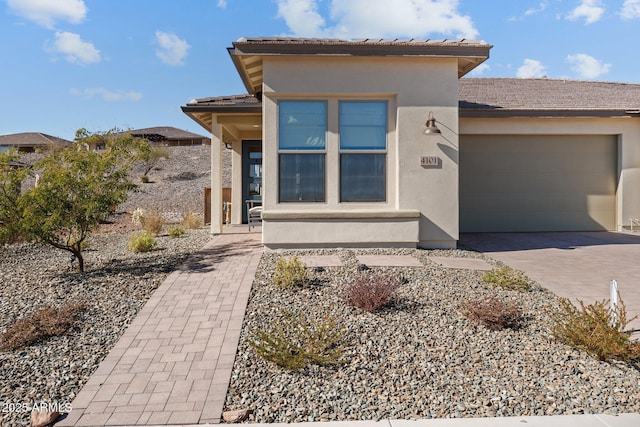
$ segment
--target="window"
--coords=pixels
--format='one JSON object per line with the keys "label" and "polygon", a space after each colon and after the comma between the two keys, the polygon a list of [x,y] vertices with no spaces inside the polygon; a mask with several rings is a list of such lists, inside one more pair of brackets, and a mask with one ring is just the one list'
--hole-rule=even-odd
{"label": "window", "polygon": [[279,101],[279,125],[278,129],[279,159],[279,202],[310,201],[325,201],[325,164],[327,121],[327,103],[323,101]]}
{"label": "window", "polygon": [[340,201],[345,202],[373,202],[386,200],[386,171],[387,103],[383,101],[341,101],[339,107],[340,133]]}

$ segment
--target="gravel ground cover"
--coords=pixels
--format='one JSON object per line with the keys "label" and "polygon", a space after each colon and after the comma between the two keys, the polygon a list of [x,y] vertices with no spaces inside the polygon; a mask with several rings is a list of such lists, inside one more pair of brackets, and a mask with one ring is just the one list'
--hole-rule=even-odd
{"label": "gravel ground cover", "polygon": [[[134,254],[127,249],[128,234],[135,228],[128,213],[137,208],[159,212],[169,220],[176,221],[190,210],[202,216],[204,187],[210,186],[210,146],[191,146],[187,147],[167,147],[171,158],[161,160],[157,168],[149,172],[150,184],[139,183],[140,169],[132,172],[133,181],[138,183],[138,191],[131,193],[128,201],[118,208],[110,223],[102,226],[100,232],[91,237],[85,256],[86,273],[78,274],[71,271],[69,254],[52,248],[29,244],[0,246],[0,333],[4,332],[12,322],[46,305],[61,306],[69,302],[85,302],[87,306],[72,332],[14,352],[0,352],[0,426],[29,425],[28,407],[34,403],[63,404],[70,402],[120,337],[132,319],[169,272],[179,268],[188,255],[203,247],[211,238],[208,227],[188,231],[181,238],[172,239],[162,233],[158,238],[159,249],[152,252]],[[27,162],[36,161],[38,154],[24,157]]]}
{"label": "gravel ground cover", "polygon": [[184,236],[173,239],[161,234],[157,239],[160,248],[152,252],[134,254],[127,249],[127,231],[118,231],[92,236],[86,255],[87,271],[83,274],[70,272],[69,256],[64,252],[47,247],[25,244],[0,247],[0,334],[14,321],[48,304],[58,307],[70,302],[84,302],[87,306],[73,330],[69,333],[13,352],[0,352],[0,402],[3,406],[0,415],[0,426],[28,425],[28,413],[19,410],[42,401],[52,404],[70,402],[120,337],[128,325],[153,292],[170,272],[178,268],[188,255],[204,246],[211,238],[208,229],[188,230]]}
{"label": "gravel ground cover", "polygon": [[[620,363],[604,363],[552,340],[546,308],[556,305],[555,295],[537,286],[527,293],[497,289],[483,283],[479,271],[446,269],[429,260],[428,256],[484,257],[479,254],[463,250],[445,251],[405,250],[332,250],[264,253],[254,282],[224,410],[249,408],[253,411],[248,422],[291,422],[378,419],[397,419],[640,412],[640,373],[636,368]],[[345,338],[347,363],[334,367],[309,366],[300,371],[290,372],[259,358],[247,342],[252,330],[270,327],[283,309],[319,319],[328,312],[334,315],[348,329]],[[342,290],[360,273],[355,254],[410,254],[422,261],[423,267],[372,267],[369,272],[387,272],[403,278],[407,282],[399,288],[392,303],[374,315],[348,306],[341,299]],[[521,329],[493,331],[473,323],[460,314],[460,306],[465,299],[476,299],[490,295],[516,301],[526,315],[526,322]],[[292,254],[317,255],[338,254],[344,266],[310,270],[310,284],[292,289],[275,289],[271,280],[278,257]]]}

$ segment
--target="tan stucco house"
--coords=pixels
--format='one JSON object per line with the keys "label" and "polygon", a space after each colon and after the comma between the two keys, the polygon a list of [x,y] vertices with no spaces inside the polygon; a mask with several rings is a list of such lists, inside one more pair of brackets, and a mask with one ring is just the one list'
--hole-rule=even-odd
{"label": "tan stucco house", "polygon": [[455,248],[460,232],[618,230],[640,215],[640,85],[543,79],[483,79],[463,77],[488,58],[491,46],[480,40],[345,40],[278,38],[256,38],[237,40],[228,51],[249,93],[245,95],[195,99],[181,109],[212,134],[212,233],[222,232],[220,164],[223,150],[232,149],[233,207],[232,224],[246,222],[246,200],[259,200],[263,207],[262,241],[266,247],[319,247],[382,246]]}

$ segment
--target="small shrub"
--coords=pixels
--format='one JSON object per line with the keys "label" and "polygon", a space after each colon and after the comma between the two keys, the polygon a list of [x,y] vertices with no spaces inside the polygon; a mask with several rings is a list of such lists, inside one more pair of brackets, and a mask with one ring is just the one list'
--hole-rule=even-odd
{"label": "small shrub", "polygon": [[509,267],[503,267],[488,271],[484,274],[483,279],[485,282],[505,289],[520,291],[527,291],[530,289],[529,280],[523,271],[513,269]]}
{"label": "small shrub", "polygon": [[293,256],[288,262],[284,257],[277,260],[275,271],[273,278],[273,284],[279,288],[287,288],[304,283],[308,278],[305,264],[298,259],[297,256]]}
{"label": "small shrub", "polygon": [[287,311],[282,313],[274,323],[273,330],[260,329],[253,331],[249,343],[260,357],[288,370],[297,370],[303,368],[310,363],[321,365],[334,365],[344,363],[343,355],[344,351],[343,342],[346,331],[332,316],[326,315],[319,319],[310,318],[300,312],[296,313]]}
{"label": "small shrub", "polygon": [[462,308],[462,312],[468,319],[482,324],[488,328],[494,330],[509,328],[517,329],[522,323],[522,314],[520,309],[514,301],[504,302],[493,296],[490,296],[485,298],[477,300],[469,300],[464,302]]}
{"label": "small shrub", "polygon": [[142,217],[141,223],[144,230],[154,235],[158,235],[162,229],[165,222],[164,218],[160,214],[159,212],[155,211]]}
{"label": "small shrub", "polygon": [[168,235],[172,238],[176,238],[180,237],[185,234],[185,230],[182,227],[176,226],[172,227],[171,226],[168,230]]}
{"label": "small shrub", "polygon": [[72,328],[79,314],[84,308],[83,304],[75,303],[77,304],[68,304],[57,309],[51,306],[45,307],[14,322],[0,338],[0,350],[5,351],[14,351],[46,339],[50,337],[62,335]]}
{"label": "small shrub", "polygon": [[365,310],[369,312],[374,312],[386,304],[391,300],[393,292],[400,286],[401,282],[398,277],[387,274],[360,274],[355,281],[345,292],[344,298],[349,305]]}
{"label": "small shrub", "polygon": [[184,216],[182,221],[183,225],[186,229],[197,229],[201,227],[202,225],[202,219],[194,213],[192,211],[188,211]]}
{"label": "small shrub", "polygon": [[135,225],[140,226],[142,225],[142,221],[145,215],[145,210],[141,208],[136,208],[132,213],[132,223]]}
{"label": "small shrub", "polygon": [[140,181],[143,183],[149,183],[150,181],[149,177],[147,176],[149,175],[143,175],[141,176],[140,177]]}
{"label": "small shrub", "polygon": [[559,340],[575,348],[581,349],[603,361],[614,359],[625,361],[640,360],[640,343],[630,340],[630,332],[625,332],[626,326],[638,316],[628,320],[624,303],[620,298],[617,310],[611,310],[609,300],[598,301],[592,304],[586,305],[579,299],[580,308],[575,307],[567,298],[559,298],[560,305],[559,309],[550,313],[552,319],[554,323],[553,330],[554,336]]}
{"label": "small shrub", "polygon": [[155,249],[157,245],[155,240],[154,235],[146,231],[141,231],[132,234],[128,242],[128,247],[131,251],[136,252],[146,252],[151,251]]}

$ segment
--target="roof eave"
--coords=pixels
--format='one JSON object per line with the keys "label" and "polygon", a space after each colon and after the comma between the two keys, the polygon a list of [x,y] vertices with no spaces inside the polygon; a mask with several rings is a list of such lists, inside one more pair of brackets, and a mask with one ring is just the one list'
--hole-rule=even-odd
{"label": "roof eave", "polygon": [[227,50],[238,73],[248,93],[256,95],[258,91],[254,89],[250,78],[247,74],[246,70],[239,55],[235,52],[237,48],[231,47],[226,49]]}
{"label": "roof eave", "polygon": [[433,58],[458,58],[458,78],[462,77],[489,58],[490,50],[493,46],[483,43],[465,45],[464,43],[444,43],[429,45],[393,44],[378,44],[304,43],[273,43],[233,42],[233,47],[226,48],[243,83],[248,92],[259,97],[261,90],[262,76],[251,76],[242,59],[249,57],[288,56],[367,57],[410,57]]}
{"label": "roof eave", "polygon": [[612,118],[635,117],[640,117],[640,114],[625,109],[619,110],[603,109],[592,109],[572,110],[568,109],[560,110],[534,109],[502,109],[498,108],[490,109],[467,109],[461,108],[459,111],[459,118]]}
{"label": "roof eave", "polygon": [[185,114],[194,113],[211,113],[215,114],[234,113],[262,113],[262,104],[254,104],[252,105],[226,105],[222,106],[206,105],[188,105],[180,107]]}

